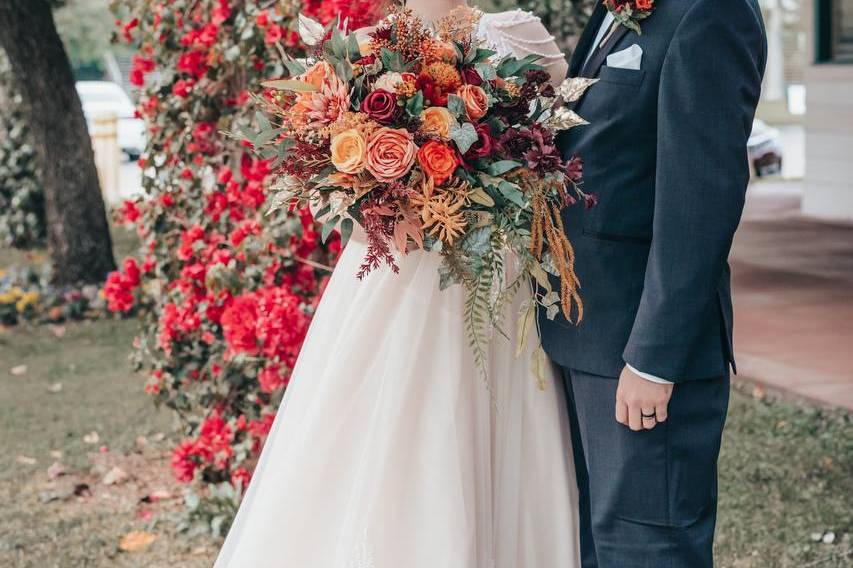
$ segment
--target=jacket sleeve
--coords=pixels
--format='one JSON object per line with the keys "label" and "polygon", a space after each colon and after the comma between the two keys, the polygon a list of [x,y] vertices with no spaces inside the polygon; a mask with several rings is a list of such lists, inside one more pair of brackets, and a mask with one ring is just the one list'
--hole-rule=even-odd
{"label": "jacket sleeve", "polygon": [[658,135],[653,234],[641,301],[623,358],[631,367],[678,382],[702,377],[687,377],[690,361],[702,347],[710,324],[720,320],[717,290],[726,265],[734,234],[742,213],[749,176],[747,144],[759,96],[766,55],[766,41],[761,16],[748,0],[698,0],[684,15],[672,39],[661,69],[657,115]]}

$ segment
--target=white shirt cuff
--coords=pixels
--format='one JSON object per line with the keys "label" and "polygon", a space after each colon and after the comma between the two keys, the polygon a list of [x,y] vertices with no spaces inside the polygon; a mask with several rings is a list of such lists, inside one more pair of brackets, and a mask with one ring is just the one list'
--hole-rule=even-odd
{"label": "white shirt cuff", "polygon": [[635,374],[648,381],[660,384],[674,384],[673,382],[659,377],[642,372],[636,369],[629,364],[625,365]]}

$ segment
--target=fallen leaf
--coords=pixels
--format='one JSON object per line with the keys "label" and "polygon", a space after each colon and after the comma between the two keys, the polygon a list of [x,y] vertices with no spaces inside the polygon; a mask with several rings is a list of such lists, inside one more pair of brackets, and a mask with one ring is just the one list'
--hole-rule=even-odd
{"label": "fallen leaf", "polygon": [[131,531],[122,537],[119,544],[120,550],[127,552],[133,552],[145,549],[153,543],[157,538],[155,534],[144,531]]}
{"label": "fallen leaf", "polygon": [[53,450],[49,452],[49,455],[53,458],[57,460],[61,459],[63,457],[63,453],[57,450]]}
{"label": "fallen leaf", "polygon": [[97,444],[100,440],[99,434],[95,431],[93,431],[83,437],[83,441],[88,444]]}
{"label": "fallen leaf", "polygon": [[59,325],[51,325],[50,328],[55,337],[60,338],[64,337],[66,333],[66,329],[65,326]]}
{"label": "fallen leaf", "polygon": [[143,447],[148,445],[148,441],[146,437],[142,435],[141,435],[136,438],[136,442],[137,446]]}
{"label": "fallen leaf", "polygon": [[169,499],[172,497],[171,493],[167,490],[162,488],[153,491],[147,495],[144,496],[139,500],[144,503],[155,503],[162,500]]}
{"label": "fallen leaf", "polygon": [[162,432],[158,432],[152,436],[152,440],[156,442],[159,442],[164,440],[166,435]]}
{"label": "fallen leaf", "polygon": [[49,385],[47,389],[49,393],[54,394],[56,394],[62,391],[63,386],[61,382],[57,382],[50,385]]}
{"label": "fallen leaf", "polygon": [[66,472],[64,467],[61,463],[57,461],[52,464],[47,470],[47,474],[50,479],[55,479],[61,476],[65,475]]}
{"label": "fallen leaf", "polygon": [[16,458],[17,463],[24,465],[34,465],[38,462],[36,459],[25,455],[18,455]]}
{"label": "fallen leaf", "polygon": [[45,503],[49,503],[55,501],[63,501],[68,499],[74,494],[72,489],[61,489],[59,490],[51,491],[47,491],[39,493],[39,498],[40,502]]}
{"label": "fallen leaf", "polygon": [[27,373],[27,369],[28,369],[26,365],[17,365],[19,366],[12,367],[10,371],[10,373],[14,376],[21,376]]}
{"label": "fallen leaf", "polygon": [[118,466],[114,467],[104,475],[101,482],[105,485],[116,485],[122,483],[128,479],[128,474]]}
{"label": "fallen leaf", "polygon": [[836,538],[836,534],[834,532],[830,531],[826,533],[825,533],[822,538],[822,543],[825,544],[832,544],[834,543]]}
{"label": "fallen leaf", "polygon": [[91,496],[91,491],[90,486],[86,483],[79,483],[74,486],[73,491],[74,496]]}

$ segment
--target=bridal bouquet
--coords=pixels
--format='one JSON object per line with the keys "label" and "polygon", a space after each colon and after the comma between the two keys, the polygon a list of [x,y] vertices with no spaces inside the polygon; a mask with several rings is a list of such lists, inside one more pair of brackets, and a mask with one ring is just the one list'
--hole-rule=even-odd
{"label": "bridal bouquet", "polygon": [[[440,287],[464,285],[468,293],[464,313],[466,328],[476,360],[482,369],[489,328],[500,328],[502,308],[524,282],[534,279],[539,285],[533,304],[520,318],[521,326],[531,326],[536,307],[543,307],[552,319],[561,308],[568,320],[581,320],[583,311],[573,266],[575,256],[562,228],[561,209],[583,200],[590,206],[595,199],[581,190],[582,163],[577,156],[565,162],[555,144],[555,133],[586,123],[565,105],[577,100],[595,80],[572,78],[555,89],[535,58],[500,57],[480,43],[476,34],[478,11],[459,9],[430,28],[406,9],[396,9],[362,43],[340,23],[328,29],[301,15],[299,29],[303,41],[314,48],[314,57],[286,62],[291,78],[266,83],[265,116],[260,116],[261,131],[250,140],[264,157],[272,159],[280,175],[276,185],[278,206],[310,203],[324,221],[323,237],[339,226],[345,241],[357,222],[367,235],[367,250],[358,278],[385,264],[397,272],[396,256],[421,248],[441,254]],[[521,268],[519,277],[505,282],[504,262],[507,250],[515,254]],[[560,291],[552,290],[548,274],[560,277]]]}

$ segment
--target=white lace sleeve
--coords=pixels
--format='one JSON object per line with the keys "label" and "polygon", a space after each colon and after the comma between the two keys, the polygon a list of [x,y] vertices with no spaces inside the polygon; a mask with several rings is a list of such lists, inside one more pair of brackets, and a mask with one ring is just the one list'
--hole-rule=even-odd
{"label": "white lace sleeve", "polygon": [[565,57],[557,45],[554,37],[548,31],[537,16],[525,11],[519,9],[511,11],[484,14],[479,23],[478,35],[481,41],[502,56],[511,55],[520,58],[533,54],[540,56],[538,63],[548,71],[555,86],[559,84],[565,79],[568,67]]}

